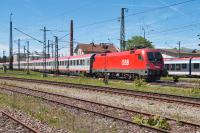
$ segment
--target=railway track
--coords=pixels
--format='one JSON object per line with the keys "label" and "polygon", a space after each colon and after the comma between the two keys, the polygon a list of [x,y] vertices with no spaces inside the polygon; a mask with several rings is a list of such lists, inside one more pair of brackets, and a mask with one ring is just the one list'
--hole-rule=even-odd
{"label": "railway track", "polygon": [[147,92],[133,90],[121,89],[117,88],[105,87],[96,86],[79,84],[72,83],[68,83],[51,81],[44,80],[28,79],[21,78],[7,77],[0,77],[0,79],[14,80],[18,81],[36,83],[45,84],[58,86],[71,88],[78,89],[83,89],[92,91],[96,91],[101,92],[127,96],[136,97],[153,100],[162,101],[170,103],[177,103],[185,105],[194,106],[200,107],[200,98],[195,98],[183,96],[179,96],[170,94],[163,94],[159,93]]}
{"label": "railway track", "polygon": [[[127,124],[131,124],[137,126],[150,132],[168,133],[170,132],[170,131],[157,128],[146,125],[141,125],[132,121],[132,120],[126,118],[123,118],[124,116],[119,117],[119,116],[120,115],[116,116],[112,112],[112,115],[110,112],[115,110],[110,107],[109,109],[105,109],[106,106],[105,105],[103,110],[103,104],[99,104],[95,106],[101,106],[101,109],[94,107],[94,102],[92,107],[91,103],[90,105],[93,109],[87,107],[85,103],[83,106],[78,105],[75,101],[67,102],[67,100],[63,98],[61,100],[61,94],[60,96],[56,96],[56,94],[52,94],[47,92],[43,92],[36,90],[38,91],[22,88],[20,86],[20,91],[18,87],[18,90],[10,89],[3,87],[4,88],[0,87],[1,91],[7,91],[21,94],[31,96],[42,99],[43,100],[60,105],[67,107],[74,108],[78,110],[80,110],[94,114],[100,116],[112,119],[116,121],[118,121],[123,122]],[[69,100],[69,96],[67,99]],[[82,103],[84,100],[81,101]],[[78,100],[79,102],[80,102],[80,100]]]}
{"label": "railway track", "polygon": [[[137,111],[119,107],[114,106],[90,101],[77,98],[75,98],[54,93],[27,88],[15,86],[9,86],[5,85],[5,86],[0,88],[1,90],[5,90],[8,91],[22,94],[27,95],[33,96],[45,100],[66,106],[68,106],[85,111],[99,115],[121,121],[125,122],[125,123],[137,125],[137,123],[134,123],[132,119],[132,117],[137,115],[141,115],[146,118],[149,118],[154,116],[153,114],[142,112]],[[169,131],[169,130],[158,129],[158,128],[147,126],[149,125],[140,125],[140,127],[144,128],[151,131],[162,132],[173,132],[178,130],[179,129],[175,126],[170,126],[174,128]],[[182,126],[189,126],[193,129],[198,128],[199,131],[200,129],[200,125],[194,123],[182,121],[178,121],[184,125]],[[176,120],[171,118],[163,117],[161,118],[165,118],[168,121],[174,123],[176,123]]]}
{"label": "railway track", "polygon": [[183,81],[176,82],[172,81],[164,81],[160,80],[162,81],[152,82],[148,84],[154,85],[158,85],[165,86],[174,87],[189,88],[200,88],[200,83],[191,82]]}
{"label": "railway track", "polygon": [[[4,111],[0,111],[1,115],[3,115],[7,117],[9,119],[15,122],[15,123],[19,123],[17,124],[21,125],[26,129],[23,131],[19,131],[22,132],[36,133],[40,133],[40,132],[33,128],[21,121],[10,114]],[[1,125],[0,129],[1,128],[4,128],[2,126],[8,125],[6,124],[8,124],[8,120],[6,118],[4,122],[1,123],[4,125]],[[17,133],[18,131],[17,130],[19,129],[11,129],[13,130],[11,131],[16,130]]]}

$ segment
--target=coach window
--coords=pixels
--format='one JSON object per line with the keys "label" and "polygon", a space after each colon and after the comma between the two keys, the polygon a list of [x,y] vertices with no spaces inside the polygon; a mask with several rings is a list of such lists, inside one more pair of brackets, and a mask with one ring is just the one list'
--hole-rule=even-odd
{"label": "coach window", "polygon": [[83,65],[85,65],[85,60],[83,60]]}
{"label": "coach window", "polygon": [[199,63],[194,63],[193,65],[194,69],[199,69]]}
{"label": "coach window", "polygon": [[169,64],[165,64],[165,69],[169,70]]}
{"label": "coach window", "polygon": [[182,69],[187,69],[187,64],[182,64]]}
{"label": "coach window", "polygon": [[143,59],[141,55],[139,53],[138,58],[138,60],[142,61]]}
{"label": "coach window", "polygon": [[175,64],[171,64],[170,68],[171,66],[171,70],[175,70]]}
{"label": "coach window", "polygon": [[88,58],[87,63],[87,65],[90,65],[90,60]]}
{"label": "coach window", "polygon": [[181,65],[180,64],[176,64],[176,70],[181,70]]}
{"label": "coach window", "polygon": [[80,60],[80,65],[82,65],[82,60]]}

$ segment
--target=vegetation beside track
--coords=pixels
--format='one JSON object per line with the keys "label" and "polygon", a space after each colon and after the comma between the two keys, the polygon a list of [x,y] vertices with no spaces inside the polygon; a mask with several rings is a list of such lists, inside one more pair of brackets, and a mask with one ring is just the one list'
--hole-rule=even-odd
{"label": "vegetation beside track", "polygon": [[29,76],[28,74],[27,76],[26,71],[8,71],[5,73],[2,71],[0,71],[0,76],[7,76],[21,78],[34,79],[43,80],[54,81],[70,83],[74,83],[91,85],[100,86],[113,87],[118,88],[135,90],[147,92],[153,92],[167,94],[172,94],[176,95],[187,96],[191,97],[200,98],[200,84],[199,87],[191,88],[170,87],[157,85],[151,85],[141,80],[137,80],[133,82],[128,82],[120,80],[109,80],[108,86],[107,84],[106,86],[102,80],[103,79],[96,79],[82,76],[78,77],[60,76],[54,76],[42,77],[42,74],[38,72],[30,72]]}
{"label": "vegetation beside track", "polygon": [[[180,81],[187,82],[191,82],[200,83],[200,79],[198,78],[191,78],[182,76],[181,78],[180,76],[178,80]],[[168,76],[166,77],[162,77],[161,80],[168,81],[173,81],[174,80],[172,76]]]}
{"label": "vegetation beside track", "polygon": [[62,129],[66,129],[67,131],[71,131],[77,133],[87,133],[96,129],[98,129],[104,131],[111,132],[116,133],[112,131],[116,131],[115,127],[107,127],[103,124],[98,122],[95,122],[86,118],[78,116],[71,112],[61,107],[58,107],[50,106],[44,103],[39,99],[28,96],[24,96],[16,94],[11,95],[0,93],[0,107],[4,108],[8,107],[12,109],[21,111],[27,114],[31,117],[35,119],[37,119],[44,123],[46,123],[51,126],[55,128]]}

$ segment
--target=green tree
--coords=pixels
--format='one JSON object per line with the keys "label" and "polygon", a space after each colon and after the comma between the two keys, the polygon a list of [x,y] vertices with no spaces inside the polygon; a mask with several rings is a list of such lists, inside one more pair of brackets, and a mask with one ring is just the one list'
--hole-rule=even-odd
{"label": "green tree", "polygon": [[152,43],[148,40],[144,38],[141,36],[133,36],[133,38],[132,36],[130,40],[129,38],[127,42],[126,40],[126,50],[128,50],[136,48],[141,48],[145,47],[150,48],[154,48],[154,44],[153,46]]}

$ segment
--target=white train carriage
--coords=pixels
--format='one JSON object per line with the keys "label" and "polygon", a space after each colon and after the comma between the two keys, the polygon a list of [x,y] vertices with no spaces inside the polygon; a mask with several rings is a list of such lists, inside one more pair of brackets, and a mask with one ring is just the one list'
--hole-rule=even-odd
{"label": "white train carriage", "polygon": [[173,75],[176,76],[180,75],[191,76],[200,76],[200,57],[191,57],[189,58],[176,58],[164,59],[164,61],[165,67],[168,72],[169,75]]}
{"label": "white train carriage", "polygon": [[68,71],[76,73],[82,72],[86,73],[90,73],[92,68],[92,61],[94,57],[94,54],[87,54],[89,55],[74,56],[70,56],[68,60],[69,65],[68,67]]}
{"label": "white train carriage", "polygon": [[173,59],[175,58],[171,58],[169,59],[164,59],[164,61],[165,67],[168,72],[169,75],[187,75],[191,74],[189,72],[190,67],[189,64],[190,58],[179,58]]}
{"label": "white train carriage", "polygon": [[200,57],[193,57],[195,58],[191,58],[191,75],[200,76]]}
{"label": "white train carriage", "polygon": [[[80,72],[86,73],[90,73],[91,71],[92,65],[92,61],[94,57],[94,54],[86,54],[88,55],[71,56],[67,56],[58,58],[59,70],[59,72],[64,73],[82,73]],[[44,60],[42,59],[38,60],[35,60],[29,61],[29,68],[30,70],[39,71],[44,71]],[[55,58],[51,58],[46,60],[46,72],[53,72],[55,69]],[[25,70],[28,68],[28,62],[20,62],[20,69]],[[18,62],[14,62],[13,65],[14,69],[18,69]]]}

